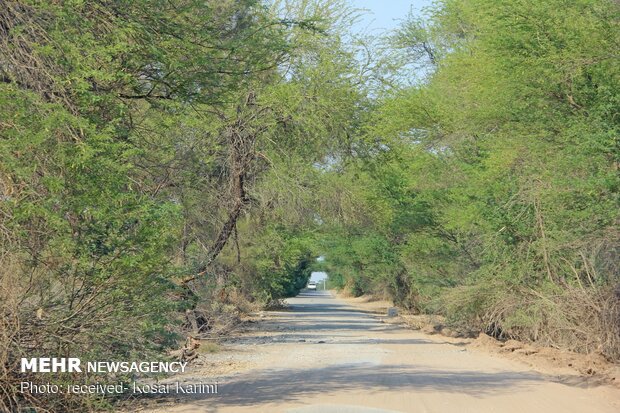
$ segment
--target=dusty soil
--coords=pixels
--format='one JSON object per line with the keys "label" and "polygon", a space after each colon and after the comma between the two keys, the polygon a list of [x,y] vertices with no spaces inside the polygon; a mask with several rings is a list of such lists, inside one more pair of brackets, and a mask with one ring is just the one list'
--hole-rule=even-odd
{"label": "dusty soil", "polygon": [[[538,372],[558,377],[559,379],[592,384],[609,384],[620,388],[620,365],[609,362],[601,355],[593,354],[587,355],[510,340],[503,342],[486,335],[470,331],[466,332],[459,332],[445,326],[445,321],[441,316],[415,315],[404,313],[400,309],[398,317],[384,317],[385,322],[402,326],[415,330],[420,330],[427,334],[445,336],[448,341],[455,338],[464,343],[469,351],[477,351],[517,361]],[[387,309],[393,306],[390,302],[373,297],[365,296],[353,298],[338,294],[338,298],[358,308],[368,310],[377,315],[387,315]]]}
{"label": "dusty soil", "polygon": [[466,339],[431,335],[405,327],[403,319],[383,317],[382,303],[345,300],[319,292],[308,292],[290,300],[287,310],[266,312],[247,325],[243,332],[220,342],[221,351],[214,353],[202,353],[190,372],[167,380],[185,383],[218,383],[218,394],[173,394],[143,403],[139,411],[160,413],[177,412],[328,412],[384,413],[389,412],[547,412],[620,412],[620,389],[583,378],[578,373],[537,371],[520,361],[507,358],[501,351],[488,352],[497,345]]}

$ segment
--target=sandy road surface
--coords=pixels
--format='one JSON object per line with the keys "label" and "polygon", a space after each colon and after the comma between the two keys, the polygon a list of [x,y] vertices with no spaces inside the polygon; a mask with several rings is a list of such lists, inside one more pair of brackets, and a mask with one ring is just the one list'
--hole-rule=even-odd
{"label": "sandy road surface", "polygon": [[380,318],[350,306],[326,293],[308,292],[289,300],[290,308],[286,311],[268,313],[268,317],[242,336],[225,344],[226,351],[215,356],[232,364],[238,362],[246,366],[225,376],[215,376],[206,368],[197,367],[181,379],[186,383],[219,381],[218,395],[177,395],[158,407],[147,407],[144,412],[255,412],[328,413],[445,412],[549,412],[620,412],[620,390],[610,387],[563,383],[556,377],[539,374],[516,362],[469,351],[461,343],[447,343],[442,337],[430,336],[382,322]]}

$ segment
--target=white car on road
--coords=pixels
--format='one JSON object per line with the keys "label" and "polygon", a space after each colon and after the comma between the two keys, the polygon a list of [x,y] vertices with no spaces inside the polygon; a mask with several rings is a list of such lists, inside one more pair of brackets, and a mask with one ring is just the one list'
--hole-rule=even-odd
{"label": "white car on road", "polygon": [[310,290],[317,290],[317,283],[314,281],[309,281],[307,285],[307,289]]}

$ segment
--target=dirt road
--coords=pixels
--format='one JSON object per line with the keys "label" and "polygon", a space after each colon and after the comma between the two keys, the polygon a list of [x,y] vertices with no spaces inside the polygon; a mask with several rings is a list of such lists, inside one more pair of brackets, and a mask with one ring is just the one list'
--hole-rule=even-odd
{"label": "dirt road", "polygon": [[225,351],[204,357],[213,359],[213,366],[223,365],[242,366],[235,371],[221,372],[200,365],[181,380],[186,383],[218,381],[218,395],[176,395],[176,403],[146,408],[151,412],[244,412],[337,413],[438,412],[547,412],[620,412],[620,390],[607,386],[595,386],[537,373],[516,362],[469,350],[460,342],[447,343],[443,337],[431,336],[383,322],[381,318],[352,307],[340,300],[322,292],[308,292],[289,300],[290,307],[287,311],[271,312],[250,331],[224,345]]}

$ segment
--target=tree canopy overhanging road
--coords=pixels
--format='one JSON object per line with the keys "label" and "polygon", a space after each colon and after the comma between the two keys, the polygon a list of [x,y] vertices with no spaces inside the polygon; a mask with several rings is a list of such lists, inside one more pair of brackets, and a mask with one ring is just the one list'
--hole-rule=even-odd
{"label": "tree canopy overhanging road", "polygon": [[[21,358],[56,357],[129,362],[197,359],[200,343],[216,343],[238,327],[245,316],[298,295],[313,271],[329,273],[328,286],[355,296],[375,295],[410,313],[442,317],[450,328],[590,356],[611,364],[620,362],[620,63],[620,3],[616,0],[438,0],[422,12],[401,17],[395,30],[360,32],[355,25],[363,11],[347,0],[0,0],[0,411],[75,412],[110,410],[133,400],[133,395],[36,394],[20,390],[22,382],[40,385],[134,382],[134,375],[52,373],[45,375],[20,370]],[[389,361],[384,368],[405,368],[405,386],[418,383],[417,369],[407,352],[435,347],[417,341],[402,344],[403,363]],[[457,373],[440,363],[431,368],[441,377],[419,379],[437,383],[445,400]],[[513,380],[508,388],[523,386],[536,392],[535,380]],[[559,390],[554,399],[560,404],[564,390],[543,380],[540,389]],[[490,400],[476,398],[472,391],[458,403]],[[368,351],[390,346],[365,344]],[[341,380],[328,368],[326,379]],[[399,385],[380,373],[376,379]],[[346,347],[325,343],[332,350]]]}

